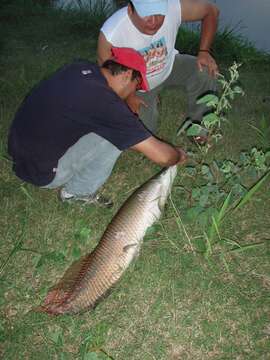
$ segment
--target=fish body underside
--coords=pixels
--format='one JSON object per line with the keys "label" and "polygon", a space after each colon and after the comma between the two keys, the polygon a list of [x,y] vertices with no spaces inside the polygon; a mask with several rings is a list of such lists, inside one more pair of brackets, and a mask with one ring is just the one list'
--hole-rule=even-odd
{"label": "fish body underside", "polygon": [[107,292],[118,280],[134,258],[138,255],[143,238],[148,228],[160,217],[161,213],[171,189],[172,184],[177,172],[176,166],[172,166],[162,171],[144,184],[133,193],[123,205],[111,221],[94,251],[76,262],[67,270],[64,276],[60,281],[47,295],[44,305],[40,306],[38,310],[52,314],[73,314],[87,310],[93,307],[99,299],[103,297]]}

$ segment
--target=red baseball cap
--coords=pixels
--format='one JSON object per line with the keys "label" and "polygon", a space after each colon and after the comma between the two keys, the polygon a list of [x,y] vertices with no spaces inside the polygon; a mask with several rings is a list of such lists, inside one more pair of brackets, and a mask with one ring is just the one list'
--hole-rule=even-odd
{"label": "red baseball cap", "polygon": [[112,60],[131,69],[133,69],[139,71],[141,75],[142,81],[140,85],[140,89],[143,90],[148,91],[149,87],[146,76],[146,64],[144,59],[142,55],[137,51],[131,48],[119,47],[112,47],[111,51],[113,56]]}

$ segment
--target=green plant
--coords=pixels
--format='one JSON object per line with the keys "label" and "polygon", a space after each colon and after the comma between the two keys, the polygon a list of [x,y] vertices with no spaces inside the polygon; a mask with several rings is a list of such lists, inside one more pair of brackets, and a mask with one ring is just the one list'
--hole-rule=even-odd
{"label": "green plant", "polygon": [[[203,235],[196,237],[195,242],[195,246],[208,260],[214,252],[214,246],[218,244],[224,264],[228,268],[224,255],[223,248],[219,245],[229,245],[230,249],[239,249],[240,245],[231,240],[222,238],[220,228],[226,215],[240,208],[250,200],[254,194],[261,186],[268,177],[270,173],[270,151],[265,151],[254,147],[248,152],[241,152],[238,160],[234,161],[229,159],[219,160],[213,160],[210,164],[205,163],[204,159],[211,145],[207,144],[208,146],[201,148],[201,152],[204,156],[193,166],[188,166],[186,169],[187,176],[194,181],[194,185],[189,183],[189,188],[182,186],[186,196],[185,200],[186,214],[189,219],[195,219],[203,229]],[[202,118],[202,125],[196,124],[192,124],[188,127],[186,132],[188,136],[196,136],[200,134],[205,126],[207,130],[210,138],[217,142],[222,136],[221,128],[223,123],[227,121],[225,115],[227,111],[231,109],[231,103],[237,94],[244,95],[243,91],[237,84],[239,77],[238,69],[241,64],[234,63],[229,69],[229,75],[227,80],[224,75],[220,75],[218,80],[222,90],[220,97],[210,94],[204,96],[198,100],[198,104],[204,104],[213,110]],[[196,159],[196,154],[192,156]],[[260,131],[261,136],[264,133]],[[265,121],[263,125],[265,128]]]}
{"label": "green plant", "polygon": [[249,201],[255,193],[259,190],[270,174],[270,151],[264,152],[253,147],[250,152],[242,152],[237,162],[226,159],[222,161],[214,160],[211,164],[202,163],[198,163],[194,166],[188,166],[185,171],[189,180],[188,187],[184,186],[178,186],[178,189],[184,191],[185,196],[182,200],[182,208],[185,208],[186,215],[188,219],[196,219],[196,222],[201,226],[203,234],[195,239],[195,248],[207,258],[214,253],[214,245],[227,245],[239,248],[238,244],[227,239],[222,238],[220,228],[226,216],[239,209]]}
{"label": "green plant", "polygon": [[[193,190],[188,190],[185,186],[179,187],[184,190],[187,196],[185,204],[190,206],[192,216],[194,216],[194,210],[197,215],[213,206],[216,208],[220,201],[222,201],[230,192],[233,200],[243,196],[247,193],[249,188],[253,185],[270,170],[270,151],[264,152],[253,147],[250,152],[242,152],[239,157],[238,161],[233,161],[228,159],[222,160],[213,160],[210,164],[204,163],[197,163],[195,166],[186,166],[186,175],[190,179],[189,186]],[[192,184],[193,180],[198,185]]]}
{"label": "green plant", "polygon": [[[220,210],[217,214],[212,216],[211,220],[211,224],[207,232],[204,232],[203,241],[204,241],[203,248],[204,249],[202,252],[206,259],[209,260],[211,256],[215,253],[214,246],[219,244],[219,251],[223,262],[228,272],[229,268],[225,255],[227,251],[228,252],[243,251],[253,249],[265,245],[265,243],[261,242],[249,244],[242,245],[236,241],[222,237],[221,234],[221,226],[226,217],[236,210],[237,210],[244,206],[253,196],[261,187],[264,182],[268,179],[270,174],[270,169],[266,174],[253,185],[237,202],[230,205],[231,193],[229,193],[224,202]],[[225,251],[224,251],[223,247],[225,247]]]}
{"label": "green plant", "polygon": [[[231,102],[237,94],[243,95],[245,93],[243,91],[237,84],[239,76],[238,68],[242,65],[235,63],[229,68],[229,79],[227,80],[224,75],[219,74],[218,81],[221,86],[221,93],[220,97],[213,94],[209,94],[205,95],[196,102],[199,104],[204,104],[212,110],[211,112],[203,116],[202,125],[196,124],[192,124],[187,130],[187,136],[198,136],[203,130],[204,126],[207,130],[210,138],[216,142],[222,137],[221,126],[227,120],[225,115],[228,110],[231,109]],[[210,145],[211,144],[207,144],[206,151],[209,149]]]}

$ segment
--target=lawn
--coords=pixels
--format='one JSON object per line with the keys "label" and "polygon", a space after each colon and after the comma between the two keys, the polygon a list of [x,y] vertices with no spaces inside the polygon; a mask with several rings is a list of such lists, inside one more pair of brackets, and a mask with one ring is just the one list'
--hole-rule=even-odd
{"label": "lawn", "polygon": [[[159,107],[160,115],[159,136],[169,141],[175,141],[190,153],[190,161],[186,167],[179,168],[173,190],[162,217],[147,233],[139,257],[130,267],[108,297],[93,310],[80,315],[54,317],[34,312],[33,308],[41,303],[50,287],[54,285],[71,263],[94,248],[119,207],[134,190],[160,169],[140,155],[130,152],[123,153],[103,191],[114,200],[114,207],[109,210],[60,203],[57,192],[37,188],[22,182],[14,176],[6,150],[6,142],[9,125],[21,101],[33,86],[63,64],[78,58],[95,59],[96,31],[82,27],[72,18],[41,8],[25,11],[20,1],[21,7],[5,8],[1,15],[0,66],[0,187],[1,199],[0,236],[0,356],[4,359],[62,359],[177,360],[232,359],[245,360],[269,359],[270,347],[269,291],[270,287],[270,230],[270,184],[267,178],[245,205],[226,213],[224,220],[215,227],[213,241],[209,243],[206,236],[213,225],[212,216],[216,219],[228,192],[241,180],[249,190],[264,173],[256,173],[252,162],[243,173],[236,169],[234,177],[222,187],[226,194],[220,195],[220,188],[203,200],[197,193],[205,186],[206,174],[200,170],[230,161],[238,164],[242,152],[249,154],[254,147],[265,154],[270,146],[269,118],[270,102],[270,61],[259,54],[257,63],[253,51],[250,64],[247,57],[240,70],[240,84],[246,95],[236,97],[227,116],[228,121],[222,125],[223,138],[206,153],[188,141],[184,135],[176,138],[175,134],[183,120],[186,106],[185,97],[176,89],[163,91]],[[228,57],[226,63],[220,62],[222,72],[227,73]]]}

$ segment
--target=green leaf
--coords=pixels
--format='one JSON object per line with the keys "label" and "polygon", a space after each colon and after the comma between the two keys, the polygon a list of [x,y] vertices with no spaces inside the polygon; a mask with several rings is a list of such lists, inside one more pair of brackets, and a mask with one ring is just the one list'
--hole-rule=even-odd
{"label": "green leaf", "polygon": [[209,219],[206,213],[205,212],[201,212],[203,213],[200,213],[196,220],[196,221],[198,224],[202,229],[206,228],[209,222]]}
{"label": "green leaf", "polygon": [[218,104],[219,99],[216,95],[212,94],[207,94],[209,95],[206,95],[199,99],[196,103],[199,104],[204,104],[208,105],[208,103],[211,103],[211,106]]}
{"label": "green leaf", "polygon": [[201,191],[199,187],[195,187],[197,188],[193,188],[192,191],[192,198],[197,199],[200,197]]}
{"label": "green leaf", "polygon": [[232,194],[236,195],[241,197],[245,195],[247,192],[246,188],[242,185],[238,183],[237,183],[235,184],[234,184],[231,190]]}
{"label": "green leaf", "polygon": [[240,246],[235,247],[230,250],[232,252],[242,252],[242,251],[255,249],[259,247],[263,246],[266,244],[263,242],[259,243],[257,243],[244,245],[239,247]]}
{"label": "green leaf", "polygon": [[208,175],[210,173],[210,169],[208,165],[204,164],[201,166],[201,173],[204,175]]}
{"label": "green leaf", "polygon": [[195,176],[197,173],[197,171],[195,167],[191,166],[186,166],[185,169],[184,169],[187,174],[191,176]]}
{"label": "green leaf", "polygon": [[206,249],[205,239],[202,237],[198,237],[193,240],[194,246],[197,248],[195,249],[201,253],[205,253]]}
{"label": "green leaf", "polygon": [[209,240],[212,244],[215,235],[221,224],[225,216],[227,209],[228,209],[231,197],[231,192],[230,192],[224,201],[222,206],[220,210],[217,215],[213,216],[212,220],[212,224],[210,228],[209,235]]}
{"label": "green leaf", "polygon": [[270,171],[267,173],[253,186],[251,188],[243,197],[240,201],[234,208],[233,210],[236,210],[240,208],[246,204],[251,198],[259,189],[265,181],[269,176],[270,175]]}
{"label": "green leaf", "polygon": [[237,86],[236,85],[233,89],[234,93],[239,94],[244,94],[244,93],[241,87]]}
{"label": "green leaf", "polygon": [[196,136],[200,135],[200,134],[203,129],[203,127],[198,124],[193,124],[188,128],[187,132],[187,136]]}
{"label": "green leaf", "polygon": [[202,207],[198,206],[194,207],[193,207],[189,209],[188,209],[186,214],[188,219],[195,220],[204,209]]}

